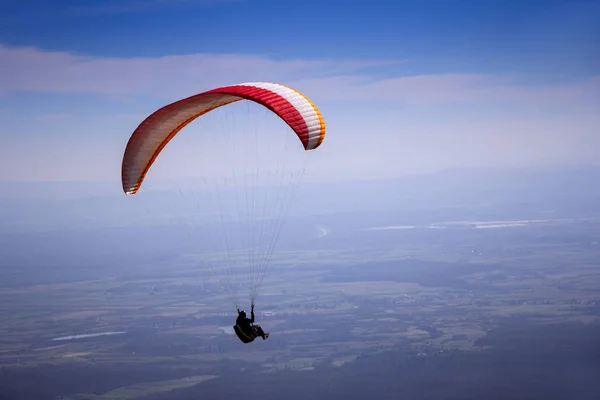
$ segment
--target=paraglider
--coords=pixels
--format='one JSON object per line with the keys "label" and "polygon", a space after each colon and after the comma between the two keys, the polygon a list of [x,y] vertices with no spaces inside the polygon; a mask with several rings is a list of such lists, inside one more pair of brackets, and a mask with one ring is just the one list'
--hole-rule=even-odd
{"label": "paraglider", "polygon": [[258,337],[262,337],[263,340],[265,340],[269,337],[269,333],[265,333],[263,329],[258,324],[254,324],[255,319],[254,310],[254,303],[251,306],[251,318],[247,318],[245,311],[238,309],[238,316],[236,320],[236,323],[233,328],[236,334],[240,340],[244,343],[249,343],[253,341]]}
{"label": "paraglider", "polygon": [[[270,262],[282,225],[306,166],[301,166],[294,170],[290,169],[287,155],[274,154],[283,160],[281,165],[275,167],[263,153],[266,149],[276,148],[274,141],[257,136],[254,142],[247,144],[237,138],[232,142],[234,147],[242,148],[242,156],[232,157],[231,169],[240,168],[234,173],[235,191],[225,191],[223,183],[209,188],[217,194],[213,198],[216,203],[197,204],[198,208],[220,215],[216,230],[226,231],[222,247],[204,260],[224,291],[232,297],[240,317],[237,293],[240,285],[233,280],[242,268],[248,277],[252,319],[254,323],[254,304],[265,273]],[[284,148],[295,155],[318,148],[324,140],[326,128],[324,120],[319,110],[308,97],[289,87],[280,84],[264,82],[252,82],[217,88],[185,98],[162,107],[149,116],[135,129],[128,142],[123,156],[121,172],[122,186],[125,195],[134,195],[139,191],[151,167],[168,144],[181,130],[194,121],[222,107],[244,100],[263,106],[285,123],[287,132],[283,135],[286,142]],[[197,148],[197,157],[201,159],[216,151],[211,148]],[[201,132],[212,142],[220,139],[223,135],[208,131]],[[253,330],[255,336],[268,336],[259,328]],[[224,197],[235,192],[235,201],[227,202]],[[223,209],[230,204],[238,204],[231,212]],[[211,231],[204,237],[209,239],[218,234]],[[247,158],[263,164],[254,167]],[[295,143],[287,143],[291,135],[296,137]],[[227,148],[221,156],[226,157],[232,148]],[[237,225],[229,231],[225,223]],[[245,232],[245,244],[238,236]],[[250,137],[250,132],[244,132],[243,136]],[[243,261],[240,254],[247,254]],[[215,260],[221,256],[221,263]]]}

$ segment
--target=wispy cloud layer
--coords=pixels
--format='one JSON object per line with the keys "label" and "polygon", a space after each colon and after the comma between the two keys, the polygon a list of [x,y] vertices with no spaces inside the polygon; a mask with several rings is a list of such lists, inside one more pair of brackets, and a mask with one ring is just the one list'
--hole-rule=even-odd
{"label": "wispy cloud layer", "polygon": [[587,105],[593,104],[600,105],[600,76],[573,83],[559,83],[541,86],[527,86],[520,84],[515,78],[478,74],[438,74],[410,76],[374,81],[368,81],[362,77],[354,76],[343,76],[331,78],[308,79],[296,83],[307,91],[318,92],[324,88],[329,89],[321,95],[331,100],[356,99],[398,101],[406,104],[419,105],[470,102],[495,102],[535,104],[562,104],[571,106],[575,103]]}
{"label": "wispy cloud layer", "polygon": [[600,76],[581,81],[541,86],[525,86],[513,76],[493,76],[481,74],[444,74],[401,76],[377,80],[367,72],[371,69],[396,63],[386,60],[352,60],[306,59],[277,60],[258,55],[230,54],[205,54],[175,55],[152,58],[126,58],[92,57],[64,52],[53,52],[27,47],[9,47],[0,45],[0,62],[3,66],[3,73],[0,77],[0,91],[5,94],[13,92],[63,92],[114,95],[132,95],[149,94],[161,96],[185,96],[220,85],[259,80],[276,81],[291,84],[321,100],[395,101],[413,105],[419,105],[470,102],[498,102],[532,104],[554,104],[596,106],[600,105]]}
{"label": "wispy cloud layer", "polygon": [[3,66],[4,73],[0,77],[0,89],[4,92],[26,91],[31,92],[69,92],[107,94],[144,94],[151,93],[161,95],[186,94],[215,86],[257,80],[265,80],[276,81],[350,73],[366,68],[390,64],[390,61],[358,61],[354,60],[340,61],[317,59],[274,60],[266,57],[254,55],[220,54],[205,54],[177,55],[152,58],[118,58],[81,56],[66,52],[50,52],[28,47],[13,48],[0,45],[0,62]]}
{"label": "wispy cloud layer", "polygon": [[[328,125],[328,135],[315,160],[318,178],[337,179],[382,177],[461,166],[531,165],[557,162],[598,163],[600,143],[600,77],[541,85],[523,84],[518,77],[467,73],[459,74],[402,75],[402,65],[395,65],[396,76],[389,76],[391,60],[275,59],[258,55],[230,54],[198,54],[143,58],[92,57],[70,53],[0,45],[0,64],[4,70],[0,77],[0,114],[8,118],[0,135],[11,138],[0,151],[0,179],[100,179],[118,176],[122,149],[131,131],[159,103],[170,101],[221,85],[260,80],[286,83],[309,95],[323,109]],[[100,101],[92,100],[94,115],[87,109],[81,111],[70,96],[69,104],[45,109],[18,111],[23,94],[32,98],[64,93],[106,96]],[[111,107],[113,100],[122,96],[163,97],[149,104],[135,97],[128,107]],[[386,79],[375,74],[381,68],[388,73]]]}

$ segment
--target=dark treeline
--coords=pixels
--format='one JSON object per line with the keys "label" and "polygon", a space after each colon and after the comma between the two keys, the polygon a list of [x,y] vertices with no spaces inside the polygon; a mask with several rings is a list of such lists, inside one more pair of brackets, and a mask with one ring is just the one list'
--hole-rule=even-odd
{"label": "dark treeline", "polygon": [[434,356],[423,357],[405,349],[361,357],[358,361],[341,367],[321,366],[311,371],[284,371],[271,374],[239,373],[204,383],[195,387],[146,397],[142,400],[162,400],[221,399],[251,393],[262,400],[281,399],[292,400],[341,398],[347,400],[371,398],[376,399],[534,399],[600,399],[600,388],[597,384],[600,370],[600,324],[586,325],[577,323],[549,325],[543,324],[526,324],[524,320],[510,319],[508,322],[477,342],[481,349],[475,352],[457,351],[442,352]]}
{"label": "dark treeline", "polygon": [[600,398],[600,386],[596,385],[600,370],[600,324],[582,324],[578,323],[544,324],[528,322],[523,318],[510,318],[476,342],[477,351],[458,351],[430,352],[428,356],[419,355],[415,349],[404,348],[363,356],[355,362],[336,368],[324,361],[311,371],[283,371],[272,373],[260,373],[264,367],[260,365],[227,360],[199,365],[189,361],[172,364],[140,365],[123,363],[109,364],[96,363],[92,364],[53,366],[41,364],[35,367],[0,368],[0,400],[24,400],[72,395],[78,393],[99,394],[135,383],[173,379],[202,374],[219,374],[219,378],[185,389],[144,397],[143,400],[163,400],[220,399],[249,394],[262,400],[281,399],[293,400],[342,398],[347,400],[371,398],[420,399],[596,399]]}

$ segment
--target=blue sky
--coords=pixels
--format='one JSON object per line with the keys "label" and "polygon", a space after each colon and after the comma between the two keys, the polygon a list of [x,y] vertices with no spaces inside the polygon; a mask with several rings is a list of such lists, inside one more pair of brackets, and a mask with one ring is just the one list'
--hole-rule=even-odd
{"label": "blue sky", "polygon": [[587,76],[598,73],[598,43],[600,2],[594,1],[517,0],[454,0],[344,1],[339,0],[291,2],[254,0],[150,0],[98,1],[8,1],[8,9],[0,20],[3,42],[14,45],[37,46],[49,50],[65,50],[88,55],[126,57],[143,56],[157,57],[167,54],[191,54],[200,52],[261,54],[277,57],[340,57],[412,59],[419,69],[412,73],[431,72],[511,71],[528,73]]}
{"label": "blue sky", "polygon": [[316,101],[328,122],[328,136],[315,163],[327,179],[388,177],[462,166],[514,166],[548,164],[592,164],[600,161],[600,1],[507,0],[315,1],[174,0],[68,1],[7,1],[2,2],[0,17],[0,117],[4,122],[0,132],[5,145],[0,148],[0,180],[29,180],[118,179],[121,153],[130,133],[144,117],[166,103],[220,85],[256,80],[276,81],[293,86]]}

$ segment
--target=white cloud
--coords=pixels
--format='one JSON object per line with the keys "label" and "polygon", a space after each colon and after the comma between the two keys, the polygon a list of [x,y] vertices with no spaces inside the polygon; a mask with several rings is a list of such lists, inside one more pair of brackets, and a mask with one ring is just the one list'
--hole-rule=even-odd
{"label": "white cloud", "polygon": [[[597,111],[600,104],[600,76],[582,81],[542,86],[519,84],[515,76],[503,77],[480,74],[449,74],[402,76],[378,80],[366,73],[373,67],[389,66],[390,62],[383,60],[341,60],[319,59],[277,60],[258,55],[224,54],[199,54],[144,58],[93,57],[28,48],[0,46],[0,62],[5,73],[0,74],[0,92],[5,94],[4,103],[10,106],[11,93],[19,92],[102,94],[114,99],[123,96],[154,94],[170,101],[221,85],[257,80],[276,81],[289,84],[308,95],[321,107],[327,121],[328,133],[323,145],[313,156],[313,177],[320,179],[372,178],[430,171],[455,166],[513,166],[560,162],[597,163],[600,158],[600,120]],[[120,158],[129,134],[145,116],[144,110],[121,107],[118,115],[78,116],[74,110],[56,110],[39,112],[36,119],[45,121],[43,135],[38,132],[34,146],[30,148],[28,135],[34,128],[30,119],[21,122],[13,144],[0,149],[0,179],[29,179],[33,176],[62,179],[113,179],[119,175]],[[23,169],[7,168],[23,162]],[[389,107],[380,107],[380,101],[389,103]],[[465,106],[459,112],[452,105]]]}
{"label": "white cloud", "polygon": [[492,102],[528,106],[555,105],[597,107],[600,103],[600,77],[577,82],[542,86],[527,86],[520,84],[515,77],[503,77],[480,74],[444,74],[403,76],[376,80],[365,71],[372,67],[387,66],[398,62],[388,60],[274,59],[259,55],[231,54],[203,54],[173,55],[151,58],[92,57],[64,52],[45,51],[29,47],[9,47],[0,45],[0,63],[4,67],[0,78],[0,93],[8,94],[16,91],[93,93],[113,96],[151,94],[172,98],[186,96],[221,85],[260,80],[275,81],[290,84],[317,100],[359,100],[366,101],[383,100],[418,106],[438,104],[474,102],[479,103]]}
{"label": "white cloud", "polygon": [[81,56],[66,52],[51,52],[29,47],[12,48],[0,45],[0,62],[3,66],[3,73],[0,77],[0,92],[28,91],[33,92],[71,92],[113,95],[124,94],[148,94],[184,96],[221,85],[259,80],[276,81],[288,80],[300,77],[317,77],[326,74],[341,74],[359,70],[363,68],[389,64],[391,61],[358,61],[354,60],[338,61],[323,59],[298,59],[277,61],[258,55],[228,54],[207,54],[175,55],[152,58],[117,58]]}
{"label": "white cloud", "polygon": [[294,84],[311,93],[319,93],[320,98],[335,100],[353,99],[394,101],[410,105],[426,105],[450,103],[480,102],[501,102],[511,104],[544,105],[561,104],[571,106],[575,103],[598,107],[600,103],[600,76],[579,82],[546,86],[526,86],[518,84],[514,78],[479,74],[437,74],[409,76],[373,81],[360,76],[345,75],[336,77],[299,80]]}

